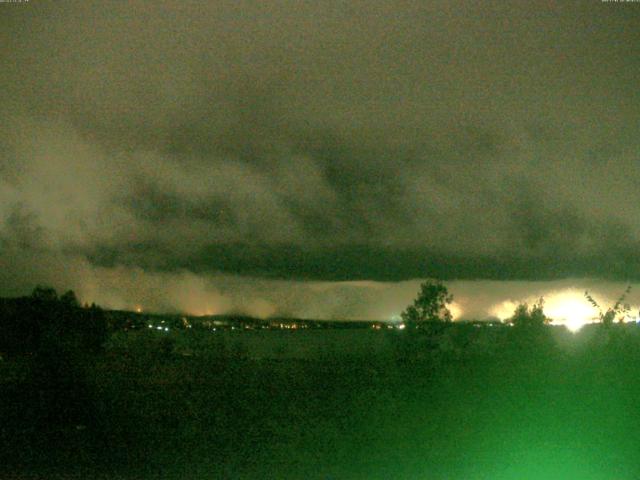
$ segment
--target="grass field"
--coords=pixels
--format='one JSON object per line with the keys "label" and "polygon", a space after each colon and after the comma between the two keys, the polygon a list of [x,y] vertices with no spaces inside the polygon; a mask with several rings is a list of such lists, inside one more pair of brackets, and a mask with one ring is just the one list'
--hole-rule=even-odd
{"label": "grass field", "polygon": [[[437,351],[426,356],[408,357],[381,353],[380,345],[362,348],[363,355],[338,355],[336,350],[349,349],[350,341],[333,343],[335,357],[252,359],[245,348],[211,337],[190,339],[191,350],[185,355],[186,340],[176,340],[173,351],[161,348],[159,336],[136,333],[114,338],[104,353],[89,357],[58,350],[50,360],[23,358],[0,363],[2,379],[1,478],[250,479],[633,479],[640,473],[640,388],[639,345],[634,335],[626,334],[601,342],[574,340],[581,348],[566,349],[555,343],[522,343],[490,355],[470,354],[446,355]],[[326,332],[318,331],[318,342],[326,346]],[[273,350],[282,353],[277,340]]]}

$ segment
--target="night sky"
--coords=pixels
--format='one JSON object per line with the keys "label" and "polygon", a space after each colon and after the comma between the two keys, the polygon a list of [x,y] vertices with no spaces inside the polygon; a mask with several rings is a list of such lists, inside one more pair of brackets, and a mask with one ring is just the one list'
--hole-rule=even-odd
{"label": "night sky", "polygon": [[388,319],[400,313],[416,292],[421,278],[442,278],[455,296],[454,315],[460,318],[505,317],[519,301],[545,295],[552,311],[580,301],[586,287],[606,303],[632,283],[631,303],[640,304],[640,2],[429,2],[421,0],[313,1],[143,1],[114,2],[29,0],[0,4],[0,295],[25,295],[38,283],[76,291],[81,299],[108,307],[201,313],[242,312],[260,316],[287,315],[316,318]]}

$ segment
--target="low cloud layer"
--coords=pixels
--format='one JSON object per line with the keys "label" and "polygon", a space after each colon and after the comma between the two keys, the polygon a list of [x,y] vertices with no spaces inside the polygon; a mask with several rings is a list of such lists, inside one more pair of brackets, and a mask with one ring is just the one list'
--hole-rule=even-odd
{"label": "low cloud layer", "polygon": [[[34,2],[1,5],[0,33],[6,54],[0,75],[0,267],[0,293],[23,292],[40,277],[60,286],[67,281],[110,305],[131,304],[139,297],[153,297],[156,308],[204,308],[209,290],[225,309],[242,308],[242,298],[253,298],[261,315],[282,311],[299,312],[312,285],[338,281],[340,294],[308,315],[385,316],[387,307],[369,310],[363,306],[375,289],[342,288],[350,282],[401,282],[434,276],[451,281],[493,280],[554,281],[571,278],[594,278],[611,282],[640,281],[640,211],[638,59],[632,54],[639,11],[634,4],[581,2],[558,6],[463,2],[455,5],[392,0],[369,2],[126,2],[107,6],[100,2]],[[300,300],[250,293],[264,283],[290,286]],[[173,286],[180,294],[153,295],[155,282]],[[222,278],[234,278],[226,294],[214,286]]]}

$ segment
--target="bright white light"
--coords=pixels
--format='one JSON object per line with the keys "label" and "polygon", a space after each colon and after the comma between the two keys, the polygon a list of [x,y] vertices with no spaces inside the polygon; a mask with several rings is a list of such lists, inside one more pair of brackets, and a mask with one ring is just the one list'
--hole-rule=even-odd
{"label": "bright white light", "polygon": [[[593,322],[598,313],[588,302],[585,298],[582,290],[573,288],[544,294],[544,305],[543,309],[546,316],[552,319],[554,324],[565,325],[571,332],[577,332],[583,325]],[[528,298],[524,298],[520,300],[506,300],[496,305],[491,309],[490,314],[503,320],[510,318],[521,301],[527,303],[530,307],[538,301],[538,296]]]}
{"label": "bright white light", "polygon": [[591,323],[598,313],[587,301],[581,291],[571,289],[550,295],[545,303],[544,310],[546,315],[559,324],[564,324],[571,332],[576,332],[586,324]]}
{"label": "bright white light", "polygon": [[582,319],[574,317],[574,318],[567,319],[564,324],[567,329],[574,333],[575,333],[581,329],[585,324],[590,323]]}
{"label": "bright white light", "polygon": [[495,305],[490,309],[489,314],[503,321],[509,319],[513,314],[515,309],[519,303],[511,300],[506,300]]}
{"label": "bright white light", "polygon": [[405,324],[400,324],[396,327],[401,330],[405,329],[406,325],[405,327]]}
{"label": "bright white light", "polygon": [[162,327],[161,326],[157,326],[156,329],[158,330],[162,330]]}
{"label": "bright white light", "polygon": [[170,330],[168,329],[170,328],[166,327],[165,326],[164,331],[168,331],[167,332]]}
{"label": "bright white light", "polygon": [[463,309],[462,309],[461,305],[456,302],[453,302],[447,306],[451,314],[452,318],[452,320],[456,320],[460,318],[463,313]]}

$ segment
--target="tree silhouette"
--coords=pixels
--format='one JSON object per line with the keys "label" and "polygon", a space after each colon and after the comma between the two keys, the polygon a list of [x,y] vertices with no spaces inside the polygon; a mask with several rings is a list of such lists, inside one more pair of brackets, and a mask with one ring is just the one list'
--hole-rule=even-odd
{"label": "tree silhouette", "polygon": [[55,289],[39,285],[34,288],[32,292],[31,297],[36,300],[46,302],[54,302],[58,300],[58,297]]}
{"label": "tree silhouette", "polygon": [[540,298],[537,303],[533,304],[530,308],[527,303],[522,303],[516,307],[513,316],[507,321],[515,327],[524,328],[532,328],[541,327],[546,324],[550,323],[551,319],[546,316],[543,311],[544,303],[544,299]]}
{"label": "tree silhouette", "polygon": [[445,285],[438,281],[429,280],[421,284],[420,290],[412,305],[408,306],[401,314],[401,318],[407,326],[414,327],[430,322],[448,322],[453,319],[447,305],[453,301],[453,295],[449,293]]}
{"label": "tree silhouette", "polygon": [[107,319],[102,309],[94,305],[86,308],[81,307],[74,292],[70,290],[59,297],[53,288],[38,285],[30,296],[13,299],[0,299],[0,350],[12,356],[28,353],[32,354],[55,345],[87,352],[99,352],[109,333]]}
{"label": "tree silhouette", "polygon": [[60,297],[60,301],[64,306],[74,308],[79,308],[80,304],[73,290],[69,290],[61,296]]}

